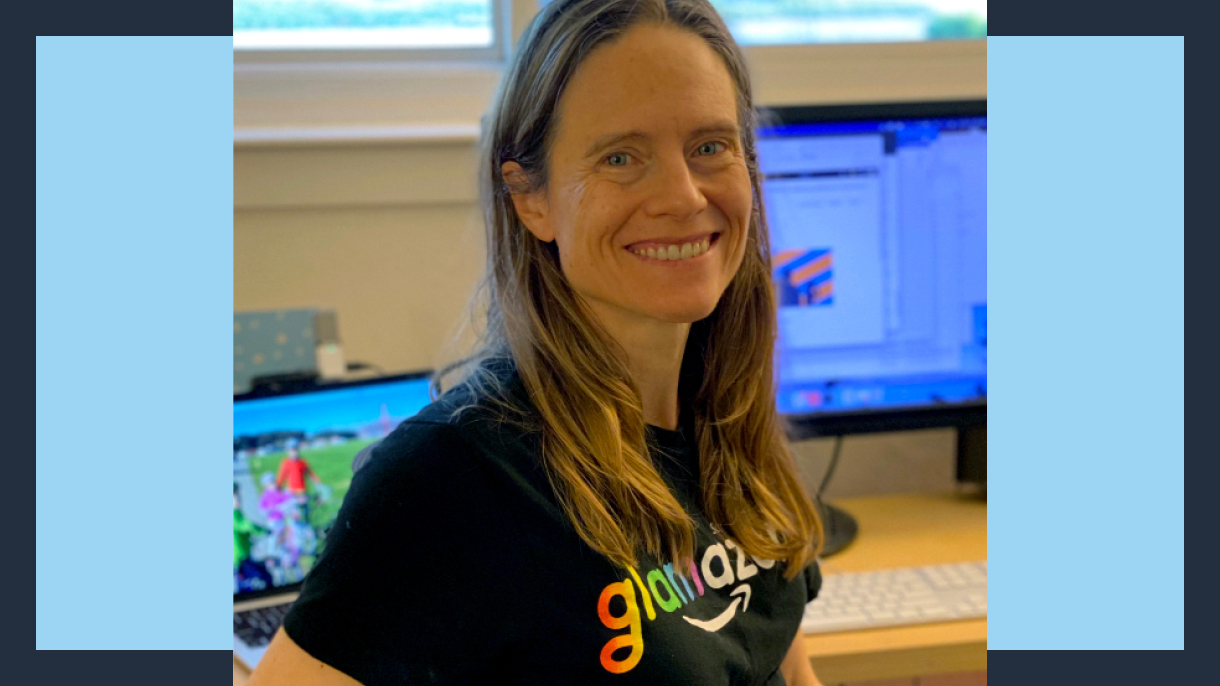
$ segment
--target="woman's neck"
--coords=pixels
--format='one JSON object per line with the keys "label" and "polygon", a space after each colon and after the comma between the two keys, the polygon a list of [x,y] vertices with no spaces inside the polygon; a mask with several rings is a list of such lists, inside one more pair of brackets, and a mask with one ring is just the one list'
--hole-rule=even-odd
{"label": "woman's neck", "polygon": [[690,323],[670,323],[642,317],[599,302],[586,301],[603,326],[626,352],[628,369],[633,381],[641,395],[644,419],[647,424],[670,430],[678,429],[680,413],[678,386],[683,356],[690,327]]}

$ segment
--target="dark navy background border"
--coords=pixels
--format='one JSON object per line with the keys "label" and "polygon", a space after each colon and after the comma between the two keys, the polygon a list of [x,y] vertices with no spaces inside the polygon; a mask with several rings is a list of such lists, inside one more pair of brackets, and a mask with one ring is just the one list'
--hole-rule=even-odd
{"label": "dark navy background border", "polygon": [[[17,442],[9,448],[12,455],[32,456],[36,454],[34,434],[35,359],[36,301],[34,296],[36,240],[35,183],[35,36],[227,36],[232,34],[232,4],[219,2],[171,3],[137,0],[114,4],[67,0],[54,3],[28,3],[21,7],[29,13],[29,23],[13,15],[4,23],[10,68],[8,74],[13,92],[26,94],[7,101],[15,117],[6,146],[28,161],[30,173],[16,175],[12,196],[14,213],[2,276],[8,294],[25,294],[12,301],[13,320],[4,344],[10,378],[20,379],[10,397],[11,432]],[[11,547],[9,563],[3,566],[13,631],[9,673],[11,683],[92,684],[115,682],[134,685],[175,684],[183,686],[213,686],[231,679],[232,650],[157,650],[133,651],[75,650],[34,650],[36,615],[34,550],[37,544],[34,524],[36,460],[12,459],[9,464],[15,483],[6,484],[4,500],[9,531],[26,542]],[[152,619],[173,613],[173,603],[161,601],[141,610],[138,596],[131,588],[115,591],[131,595],[133,612],[147,611]],[[15,555],[20,548],[30,551],[28,562],[19,562]],[[19,633],[23,616],[32,620],[24,637]],[[34,36],[15,35],[32,23]],[[217,396],[216,403],[231,403],[231,396]],[[192,331],[174,331],[162,335],[192,335]],[[217,598],[217,602],[231,603],[229,598]],[[29,390],[18,395],[16,389],[23,387]]]}
{"label": "dark navy background border", "polygon": [[[49,683],[102,683],[113,679],[132,684],[212,684],[228,678],[231,651],[33,651],[33,631],[28,639],[14,638],[10,674]],[[989,651],[989,677],[995,684],[1176,683],[1187,673],[1186,651]],[[1213,26],[1171,2],[1125,13],[1106,3],[995,0],[989,4],[990,35],[1185,35],[1185,27],[1195,24],[1209,31]],[[66,2],[29,6],[36,35],[231,35],[231,5],[219,3],[180,5],[144,1],[113,4]],[[10,378],[21,382],[12,386],[13,451],[32,456],[37,450],[31,433],[20,429],[34,424],[32,395],[15,393],[22,386],[36,394],[33,339],[20,335],[35,330],[35,301],[14,298],[12,336],[4,338]],[[35,225],[33,188],[21,189],[22,184],[34,185],[33,174],[18,175],[13,185],[14,215],[3,279],[7,294],[23,294],[34,280]],[[9,146],[33,164],[35,159],[33,96],[33,40],[15,35],[25,21],[6,22],[13,92],[26,92],[29,98],[10,101],[15,118]],[[34,489],[10,482],[4,502],[10,529],[29,551],[35,547],[35,527],[26,522],[35,510]],[[1201,260],[1214,261],[1214,233],[1198,231],[1191,235],[1186,284],[1197,302],[1213,283]],[[1138,582],[1140,566],[1155,564],[1155,552],[1134,542],[1131,551],[1119,551],[1111,572],[1132,576],[1132,594],[1115,602],[1156,602],[1155,589],[1142,588]],[[34,594],[20,590],[33,584],[33,565],[12,563],[3,567],[15,626],[22,615],[36,619]],[[1195,404],[1187,403],[1188,417],[1208,409],[1202,394],[1216,377],[1210,356],[1193,365],[1186,393],[1200,396]],[[1212,140],[1193,139],[1187,163],[1203,173],[1186,176],[1188,186],[1200,190],[1214,158]],[[1207,36],[1186,46],[1194,74],[1209,74],[1198,67],[1212,63],[1214,38]],[[17,458],[9,463],[13,480],[35,481],[35,461]],[[1191,464],[1191,483],[1210,482],[1207,463]],[[1201,439],[1186,437],[1187,455],[1203,450]],[[1209,616],[1211,599],[1204,598],[1194,616]],[[1047,608],[1049,621],[1071,608]],[[1204,495],[1196,484],[1193,501],[1197,510]],[[1187,208],[1186,227],[1201,212]],[[1204,294],[1204,306],[1214,313],[1215,307]],[[1201,675],[1211,672],[1200,658]],[[26,658],[21,642],[33,653]],[[218,397],[215,401],[229,403],[232,398]],[[1195,97],[1195,112],[1202,108]]]}
{"label": "dark navy background border", "polygon": [[[988,679],[995,686],[1039,684],[1112,684],[1189,683],[1214,670],[1200,653],[1191,661],[1187,651],[988,650]],[[988,4],[989,36],[1184,36],[1188,26],[1208,27],[1201,12],[1184,2],[1147,5],[1084,2],[1079,0],[992,0]],[[1190,247],[1185,253],[1185,292],[1216,310],[1209,302],[1215,287],[1214,268],[1201,261],[1217,253],[1215,232],[1197,230],[1191,233],[1192,218],[1203,221],[1198,200],[1192,210],[1189,201],[1185,205],[1184,239]],[[1113,599],[1116,604],[1160,603],[1156,588],[1141,583],[1141,569],[1157,566],[1155,541],[1132,541],[1131,550],[1116,551],[1113,560],[1098,564],[1098,572],[1130,578],[1131,594]],[[1188,152],[1185,156],[1185,197],[1208,198],[1215,191],[1204,184],[1216,155],[1214,137],[1188,136]],[[1185,426],[1196,416],[1205,422],[1212,404],[1204,395],[1217,379],[1212,355],[1196,356],[1185,383]],[[1209,505],[1201,488],[1213,482],[1209,475],[1213,468],[1209,460],[1189,461],[1190,454],[1205,455],[1203,440],[1184,431],[1185,467],[1191,473],[1184,486],[1196,511]],[[1190,91],[1190,73],[1199,81],[1200,66],[1215,64],[1215,41],[1208,36],[1194,41],[1184,40],[1185,61],[1194,68],[1185,70],[1185,91]],[[1184,607],[1184,645],[1191,646],[1190,616],[1207,618],[1214,602],[1209,595]],[[1142,508],[1138,500],[1130,504],[1135,517],[1172,517],[1174,513]],[[1048,625],[1073,608],[1047,607]],[[1156,426],[1130,427],[1145,436],[1156,431]],[[1054,563],[1040,559],[1031,548],[1031,564]],[[1157,455],[1148,455],[1148,470],[1156,469]],[[1196,95],[1193,109],[1197,123],[1201,107]],[[1189,120],[1192,109],[1189,96],[1183,108]],[[1030,493],[1030,506],[1036,506],[1038,494]],[[1206,353],[1215,348],[1210,340],[1204,343]],[[1133,135],[1138,135],[1139,122],[1132,122]],[[1189,506],[1184,504],[1186,521],[1191,521]],[[1191,297],[1183,305],[1188,319]],[[1080,426],[1081,432],[1095,429],[1091,426]],[[1038,597],[1030,597],[1029,603],[1039,603]]]}
{"label": "dark navy background border", "polygon": [[[988,651],[988,677],[997,686],[1024,684],[1124,684],[1181,683],[1188,680],[1187,675],[1212,671],[1201,656],[1189,663],[1188,651]],[[1185,28],[1202,20],[1201,14],[1186,10],[1187,3],[1131,6],[1131,12],[1112,4],[1085,3],[1078,0],[1003,0],[989,2],[989,36],[1185,36]],[[1116,603],[1157,603],[1156,589],[1140,584],[1140,568],[1156,565],[1156,549],[1146,541],[1133,541],[1131,551],[1117,551],[1113,563],[1099,566],[1102,572],[1130,577],[1132,594],[1114,599]],[[1194,212],[1186,202],[1184,230],[1191,249],[1186,252],[1185,291],[1197,295],[1210,292],[1215,278],[1200,270],[1202,255],[1214,255],[1215,236],[1209,232],[1190,231],[1192,216],[1202,216],[1196,202]],[[1214,362],[1209,358],[1194,361],[1186,385],[1186,424],[1208,406],[1201,393],[1215,380]],[[1193,138],[1186,158],[1185,194],[1188,198],[1192,187],[1199,192],[1214,150],[1214,141]],[[1213,63],[1214,41],[1207,38],[1197,41],[1184,40],[1186,61],[1195,67]],[[1187,492],[1194,488],[1196,498],[1187,498],[1199,509],[1199,481],[1210,482],[1199,470],[1212,468],[1207,462],[1186,463],[1192,477],[1185,482]],[[1185,433],[1185,457],[1201,452],[1201,440]],[[1047,608],[1047,623],[1055,622],[1057,614],[1070,612],[1072,608]],[[1159,516],[1156,511],[1140,512],[1139,503],[1133,503],[1133,516]],[[1185,645],[1190,646],[1190,625],[1186,618]],[[1207,616],[1209,609],[1198,608],[1193,617]],[[1148,469],[1155,469],[1156,456],[1150,455]],[[1186,98],[1186,118],[1190,118],[1190,98]],[[1189,603],[1183,617],[1191,617]],[[1189,92],[1190,76],[1186,77],[1186,88]],[[1192,405],[1191,395],[1200,396]],[[1200,110],[1196,96],[1194,110]],[[1192,168],[1203,173],[1191,174]]]}

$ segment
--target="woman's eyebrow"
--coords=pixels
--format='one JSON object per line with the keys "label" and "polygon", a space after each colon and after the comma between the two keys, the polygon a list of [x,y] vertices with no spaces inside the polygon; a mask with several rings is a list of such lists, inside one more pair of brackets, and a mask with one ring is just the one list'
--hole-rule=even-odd
{"label": "woman's eyebrow", "polygon": [[715,133],[735,136],[739,134],[739,128],[735,122],[725,120],[697,128],[691,132],[690,137],[695,137]]}
{"label": "woman's eyebrow", "polygon": [[[644,132],[637,130],[624,132],[610,133],[597,138],[590,146],[584,156],[588,157],[607,147],[629,140],[649,139],[649,135]],[[713,133],[736,136],[739,132],[736,124],[729,121],[722,121],[698,127],[688,134],[688,139]]]}
{"label": "woman's eyebrow", "polygon": [[586,152],[584,156],[587,157],[596,153],[600,150],[627,140],[646,139],[649,137],[644,132],[638,131],[623,132],[607,134],[600,137],[593,142]]}

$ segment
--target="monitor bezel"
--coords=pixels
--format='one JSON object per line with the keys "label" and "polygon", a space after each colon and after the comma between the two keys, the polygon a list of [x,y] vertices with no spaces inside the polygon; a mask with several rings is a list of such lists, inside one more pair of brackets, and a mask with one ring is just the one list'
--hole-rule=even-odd
{"label": "monitor bezel", "polygon": [[[927,404],[804,413],[783,413],[782,417],[790,440],[801,440],[823,436],[840,436],[849,434],[915,430],[936,428],[985,426],[986,422],[986,398],[964,402]],[[765,113],[760,124],[763,129],[779,126],[858,121],[902,120],[986,116],[986,99],[981,99],[959,100],[890,102],[760,107]]]}
{"label": "monitor bezel", "polygon": [[370,385],[376,385],[421,379],[426,378],[430,379],[434,372],[433,370],[421,370],[357,379],[330,381],[324,381],[320,380],[313,385],[305,386],[296,385],[276,390],[253,390],[233,395],[234,403],[295,395],[353,388]]}
{"label": "monitor bezel", "polygon": [[791,125],[825,123],[845,121],[875,121],[884,120],[986,116],[986,99],[971,99],[967,100],[956,100],[864,103],[759,107],[766,114],[761,122],[762,128],[768,128],[777,125]]}
{"label": "monitor bezel", "polygon": [[[252,391],[233,395],[234,405],[252,401],[286,397],[296,395],[324,392],[418,380],[423,379],[431,380],[434,370],[421,370],[359,379],[321,382],[309,387],[295,386],[279,390],[263,391]],[[257,591],[238,592],[233,595],[235,604],[269,597],[299,593],[304,581]]]}

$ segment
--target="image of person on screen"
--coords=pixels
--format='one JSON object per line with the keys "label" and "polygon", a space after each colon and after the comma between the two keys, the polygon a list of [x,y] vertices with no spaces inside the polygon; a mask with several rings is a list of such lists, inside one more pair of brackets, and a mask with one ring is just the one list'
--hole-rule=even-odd
{"label": "image of person on screen", "polygon": [[284,515],[283,510],[287,502],[294,500],[293,496],[280,489],[276,482],[276,475],[268,472],[262,474],[260,481],[262,491],[259,503],[259,508],[267,522],[273,534],[277,533],[283,527]]}
{"label": "image of person on screen", "polygon": [[259,509],[269,530],[269,534],[260,539],[256,549],[278,586],[288,583],[278,561],[282,556],[282,542],[284,538],[285,512],[288,508],[297,506],[295,497],[276,486],[276,475],[270,472],[264,472],[260,478],[262,492],[259,502]]}
{"label": "image of person on screen", "polygon": [[251,557],[252,537],[269,534],[268,530],[248,520],[242,511],[238,491],[238,487],[235,483],[233,500],[234,538],[234,572],[235,592],[264,590],[272,585],[272,576],[262,562],[256,561]]}
{"label": "image of person on screen", "polygon": [[313,483],[319,500],[323,500],[328,496],[329,490],[300,454],[298,446],[292,445],[287,448],[287,456],[281,460],[275,483],[277,488],[284,489],[295,498],[301,509],[305,521],[309,522],[310,500],[307,485],[307,480]]}
{"label": "image of person on screen", "polygon": [[743,54],[708,0],[551,0],[526,27],[505,69],[481,130],[478,186],[486,233],[486,271],[475,303],[486,303],[486,324],[473,355],[435,376],[436,401],[394,429],[355,474],[320,556],[249,684],[582,684],[817,685],[799,628],[806,605],[820,590],[821,523],[797,473],[777,412],[773,362],[777,326],[768,233],[755,146],[756,110]]}
{"label": "image of person on screen", "polygon": [[283,512],[283,522],[275,539],[275,568],[280,578],[276,580],[282,584],[296,583],[304,578],[305,570],[303,560],[307,555],[310,561],[317,550],[317,536],[315,530],[304,518],[303,511],[297,502],[289,500],[285,505]]}

